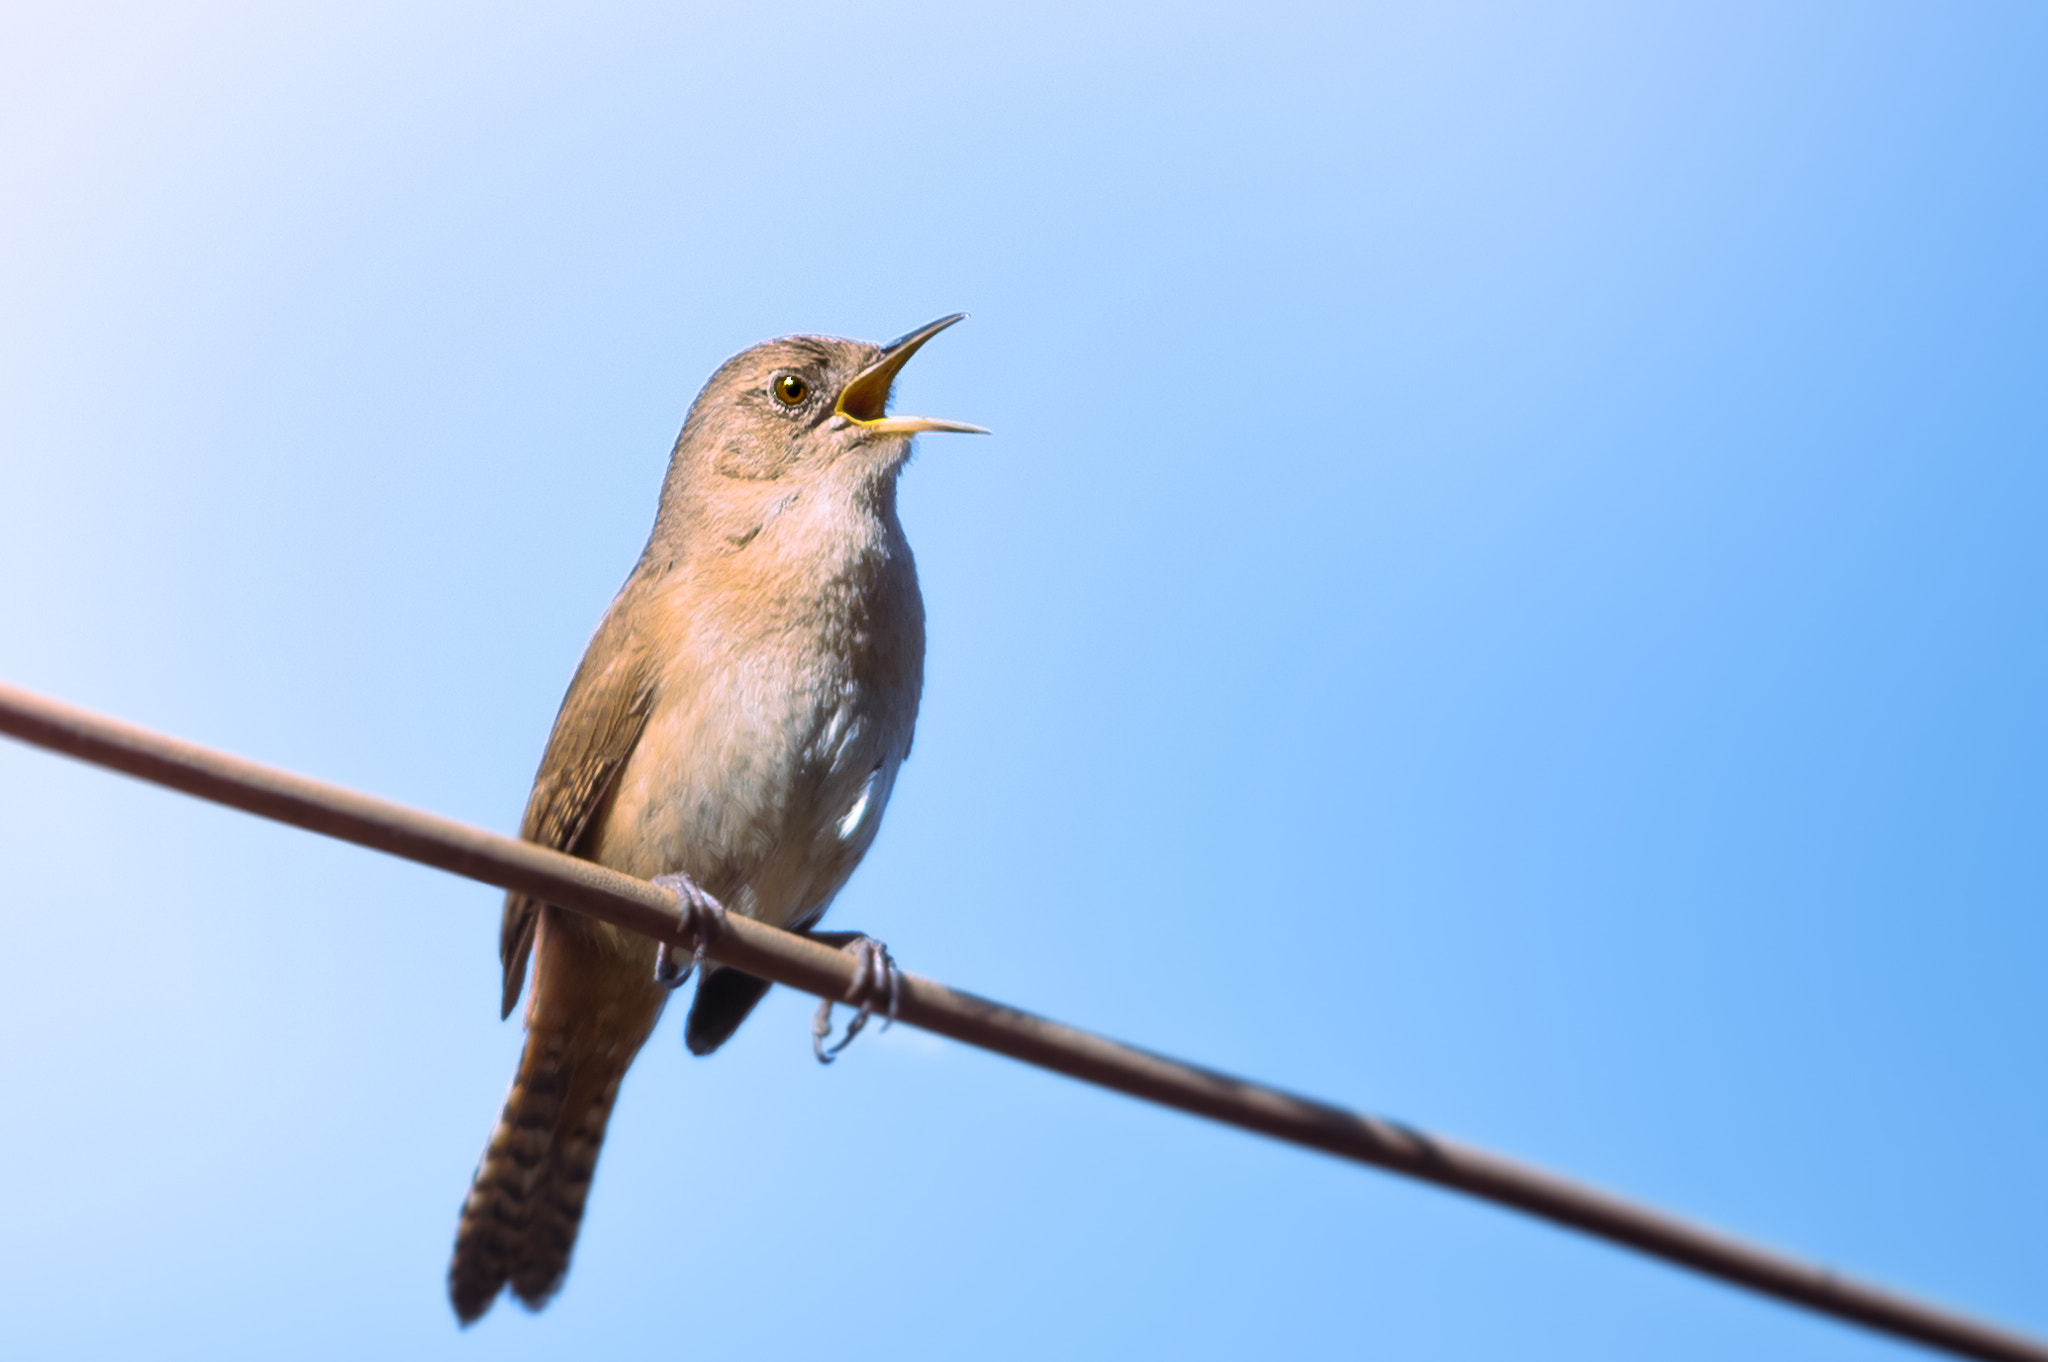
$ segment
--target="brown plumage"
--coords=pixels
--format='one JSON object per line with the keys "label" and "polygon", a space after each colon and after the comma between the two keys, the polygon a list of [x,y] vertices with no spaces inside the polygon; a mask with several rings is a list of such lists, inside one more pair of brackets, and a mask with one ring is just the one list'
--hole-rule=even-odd
{"label": "brown plumage", "polygon": [[[955,316],[886,345],[797,336],[758,345],[723,364],[696,400],[673,451],[650,543],[591,641],[556,719],[523,821],[522,836],[642,877],[683,873],[733,911],[795,930],[814,926],[870,844],[911,738],[922,681],[923,615],[913,562],[896,515],[896,480],[918,430],[976,430],[951,422],[884,415],[892,379],[914,351]],[[504,1285],[537,1309],[562,1283],[619,1083],[659,1016],[670,990],[656,981],[654,942],[515,893],[507,898],[501,932],[504,1014],[509,1016],[533,958],[525,1053],[462,1213],[450,1275],[451,1302],[465,1324],[481,1316]],[[692,1052],[707,1054],[731,1035],[768,986],[715,965],[702,976],[685,1031]]]}

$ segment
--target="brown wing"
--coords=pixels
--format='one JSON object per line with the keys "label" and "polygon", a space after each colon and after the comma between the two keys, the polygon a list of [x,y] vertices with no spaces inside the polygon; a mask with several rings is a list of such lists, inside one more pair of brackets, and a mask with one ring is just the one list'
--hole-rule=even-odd
{"label": "brown wing", "polygon": [[[577,855],[596,813],[643,731],[655,697],[656,671],[651,656],[626,622],[631,586],[613,604],[591,643],[565,697],[538,771],[520,831],[523,839]],[[509,893],[504,905],[500,951],[504,974],[501,1016],[509,1016],[522,990],[542,902],[519,893]]]}

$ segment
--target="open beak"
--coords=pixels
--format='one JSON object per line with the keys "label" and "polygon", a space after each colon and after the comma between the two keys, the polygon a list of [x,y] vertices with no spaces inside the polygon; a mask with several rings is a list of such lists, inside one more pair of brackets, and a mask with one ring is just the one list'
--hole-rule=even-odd
{"label": "open beak", "polygon": [[923,344],[943,330],[966,318],[961,312],[936,320],[886,345],[881,358],[847,383],[836,404],[835,413],[873,433],[884,434],[942,431],[987,435],[990,431],[971,424],[921,416],[889,416],[884,412],[896,375]]}

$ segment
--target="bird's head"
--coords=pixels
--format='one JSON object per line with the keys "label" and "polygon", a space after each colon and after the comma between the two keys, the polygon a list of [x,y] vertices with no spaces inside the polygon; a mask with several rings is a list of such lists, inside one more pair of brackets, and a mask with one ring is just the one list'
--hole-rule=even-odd
{"label": "bird's head", "polygon": [[935,335],[965,317],[959,313],[931,323],[885,345],[831,337],[799,335],[763,342],[731,358],[712,376],[694,404],[677,445],[676,458],[695,464],[694,472],[717,478],[806,484],[826,479],[866,481],[895,474],[909,454],[911,437],[926,430],[986,434],[985,429],[960,422],[920,416],[891,416],[886,410],[895,378],[916,351]]}

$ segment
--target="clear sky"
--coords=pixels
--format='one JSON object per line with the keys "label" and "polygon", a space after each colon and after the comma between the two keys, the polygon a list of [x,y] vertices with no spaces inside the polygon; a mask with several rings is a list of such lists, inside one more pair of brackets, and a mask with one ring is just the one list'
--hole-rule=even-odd
{"label": "clear sky", "polygon": [[[509,6],[10,3],[0,33],[0,678],[259,758],[509,831],[578,653],[644,540],[669,444],[698,385],[733,350],[790,330],[886,338],[954,309],[973,313],[906,371],[900,407],[991,425],[994,438],[927,437],[902,491],[931,617],[925,711],[879,842],[832,917],[884,936],[909,968],[1083,1025],[1496,1148],[1856,1273],[2048,1335],[2048,628],[2048,14],[2028,4]],[[1155,1110],[898,1028],[821,1072],[808,1056],[805,1000],[779,993],[715,1059],[689,1060],[669,1017],[626,1085],[567,1290],[543,1316],[504,1305],[463,1335],[442,1291],[455,1216],[521,1039],[497,1018],[494,892],[0,743],[0,1167],[0,1349],[16,1357],[1241,1357],[1879,1359],[1909,1351],[1440,1192]]]}

